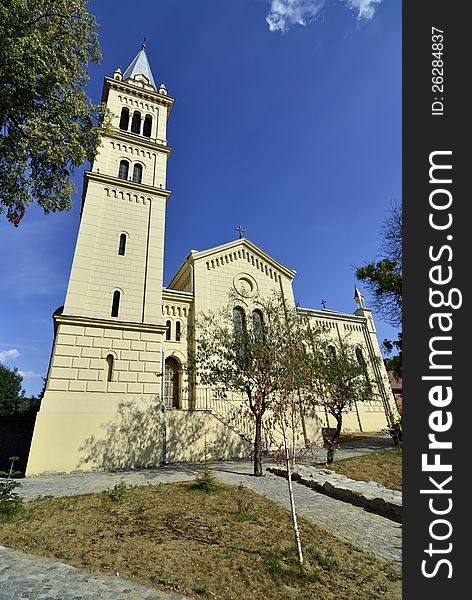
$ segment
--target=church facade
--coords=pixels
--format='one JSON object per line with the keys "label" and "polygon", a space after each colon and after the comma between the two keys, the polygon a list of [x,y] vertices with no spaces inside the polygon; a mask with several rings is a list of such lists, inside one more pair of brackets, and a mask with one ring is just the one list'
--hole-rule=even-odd
{"label": "church facade", "polygon": [[[111,127],[90,170],[85,173],[80,227],[64,306],[54,312],[54,342],[41,409],[37,415],[26,474],[155,466],[161,462],[164,443],[168,461],[201,460],[208,448],[214,458],[247,456],[251,448],[250,431],[239,415],[240,398],[217,399],[209,389],[188,385],[183,368],[189,352],[188,332],[198,314],[227,307],[230,289],[239,297],[238,306],[251,315],[255,298],[281,292],[288,305],[295,306],[292,283],[296,273],[244,238],[202,251],[191,251],[167,287],[163,287],[164,241],[166,205],[170,195],[166,180],[166,166],[171,150],[167,142],[166,126],[174,103],[164,84],[156,86],[144,46],[124,73],[119,70],[105,79],[102,99],[112,114]],[[381,356],[372,314],[360,299],[353,315],[327,310],[297,309],[334,339],[348,338],[367,365],[376,391],[375,401],[359,403],[344,419],[345,431],[377,431],[391,426],[396,416],[396,407]],[[334,425],[321,409],[306,426],[311,442],[320,438],[321,428]]]}

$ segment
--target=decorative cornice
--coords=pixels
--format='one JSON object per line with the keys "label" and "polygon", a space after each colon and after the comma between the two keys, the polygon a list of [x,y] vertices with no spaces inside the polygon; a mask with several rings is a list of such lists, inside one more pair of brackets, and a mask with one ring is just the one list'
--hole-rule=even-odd
{"label": "decorative cornice", "polygon": [[131,331],[137,331],[155,333],[165,333],[166,329],[165,325],[156,325],[141,323],[128,322],[86,317],[82,316],[76,316],[60,314],[53,314],[53,318],[56,324],[66,324],[90,327],[99,327],[111,329],[123,329]]}
{"label": "decorative cornice", "polygon": [[162,295],[163,295],[163,299],[176,300],[191,303],[194,299],[194,295],[192,292],[188,292],[166,288],[163,288]]}
{"label": "decorative cornice", "polygon": [[[151,90],[146,90],[125,82],[114,79],[110,77],[105,77],[104,92],[107,87],[109,87],[120,90],[131,95],[152,101],[167,107],[169,116],[172,109],[175,99],[169,96],[157,93]],[[102,96],[102,102],[104,99]]]}
{"label": "decorative cornice", "polygon": [[348,320],[360,324],[366,322],[366,318],[361,316],[355,315],[350,313],[346,313],[324,310],[320,310],[307,308],[297,307],[297,312],[304,315],[316,317],[322,319],[336,320],[340,321],[344,321]]}
{"label": "decorative cornice", "polygon": [[246,238],[242,238],[222,245],[205,250],[190,253],[187,259],[191,264],[221,254],[229,253],[240,246],[253,253],[271,266],[273,270],[279,271],[291,280],[295,277],[296,271],[287,267],[266,253],[252,242]]}
{"label": "decorative cornice", "polygon": [[167,201],[171,194],[170,190],[158,188],[114,177],[100,173],[89,171],[85,171],[84,176],[87,184],[89,180],[102,183],[113,186],[119,186],[133,191],[140,194],[146,193],[145,194],[164,197]]}
{"label": "decorative cornice", "polygon": [[157,150],[170,155],[172,151],[171,147],[160,143],[156,141],[152,141],[148,138],[135,134],[117,129],[113,129],[104,137],[115,139],[125,143],[131,144],[144,147],[155,152]]}

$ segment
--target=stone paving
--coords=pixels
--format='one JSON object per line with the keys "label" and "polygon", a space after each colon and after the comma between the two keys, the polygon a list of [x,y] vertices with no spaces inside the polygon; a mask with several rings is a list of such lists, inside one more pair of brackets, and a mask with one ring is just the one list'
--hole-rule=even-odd
{"label": "stone paving", "polygon": [[[317,468],[310,466],[297,464],[292,468],[292,480],[326,494],[334,498],[357,505],[396,521],[402,523],[402,492],[390,489],[374,481],[357,481],[335,472],[327,468]],[[287,471],[284,466],[266,467],[269,472],[287,478]]]}
{"label": "stone paving", "polygon": [[[131,598],[183,599],[183,596],[149,590],[128,582],[92,575],[56,561],[28,555],[4,548],[0,553],[0,600],[22,598],[40,599]],[[401,569],[401,525],[384,517],[366,511],[362,508],[327,496],[300,484],[294,486],[294,495],[298,513],[328,530],[339,538],[396,566]],[[76,495],[92,492],[98,492],[112,487],[121,480],[133,485],[141,485],[187,481],[193,479],[201,468],[200,464],[172,464],[155,469],[40,476],[21,480],[22,486],[18,491],[26,500],[49,495],[53,496]],[[264,477],[252,477],[252,463],[246,460],[216,461],[212,467],[219,481],[235,485],[242,484],[256,492],[288,508],[289,504],[286,480],[266,471]],[[379,445],[370,443],[362,447],[346,448],[336,456],[340,458],[379,449]],[[388,447],[389,440],[379,439],[380,447]],[[266,459],[265,466],[273,463]]]}
{"label": "stone paving", "polygon": [[167,592],[149,589],[134,583],[116,578],[100,575],[99,577],[87,572],[48,558],[30,555],[0,546],[0,600],[9,600],[27,599],[36,600],[113,600],[117,599],[132,600],[189,600],[187,597]]}

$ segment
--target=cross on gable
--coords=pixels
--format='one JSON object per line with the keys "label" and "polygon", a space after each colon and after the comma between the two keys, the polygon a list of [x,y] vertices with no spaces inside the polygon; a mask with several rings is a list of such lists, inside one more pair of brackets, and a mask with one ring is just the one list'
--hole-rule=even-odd
{"label": "cross on gable", "polygon": [[245,233],[246,230],[242,229],[241,225],[240,225],[236,228],[235,228],[239,233],[239,239],[240,239],[244,236],[241,234]]}

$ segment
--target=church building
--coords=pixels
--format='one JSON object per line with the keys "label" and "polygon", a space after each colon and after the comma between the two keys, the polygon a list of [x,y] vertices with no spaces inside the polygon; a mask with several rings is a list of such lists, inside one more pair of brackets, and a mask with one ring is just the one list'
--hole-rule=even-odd
{"label": "church building", "polygon": [[[64,305],[54,312],[54,341],[41,408],[37,415],[26,474],[157,466],[162,460],[164,424],[167,461],[200,461],[208,449],[214,458],[249,456],[252,444],[249,427],[240,416],[241,398],[217,398],[210,389],[192,386],[187,382],[183,366],[188,358],[188,331],[199,314],[227,306],[230,289],[240,299],[236,308],[249,317],[255,312],[255,298],[281,292],[287,304],[295,307],[292,283],[296,273],[244,237],[201,251],[191,250],[170,283],[163,288],[164,241],[166,206],[171,194],[166,181],[166,164],[171,152],[166,132],[174,101],[163,84],[155,83],[144,46],[123,74],[119,69],[104,81],[102,101],[112,114],[111,130],[102,138],[101,148],[90,170],[85,172],[80,226]],[[381,356],[371,311],[365,307],[362,296],[356,291],[357,308],[353,315],[329,310],[298,309],[335,340],[348,335],[359,359],[366,362],[376,393],[374,401],[360,402],[344,419],[345,431],[379,431],[391,426],[398,413]],[[335,424],[320,408],[307,425],[311,441],[320,438],[321,428]]]}

